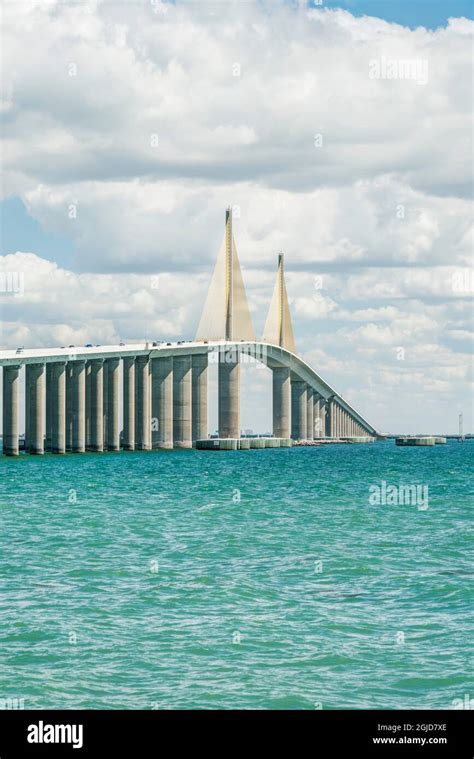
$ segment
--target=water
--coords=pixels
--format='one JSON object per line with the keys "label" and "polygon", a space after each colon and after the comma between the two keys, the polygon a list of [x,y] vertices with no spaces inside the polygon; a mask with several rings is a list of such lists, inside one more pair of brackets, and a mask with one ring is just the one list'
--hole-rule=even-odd
{"label": "water", "polygon": [[[240,452],[180,451],[6,458],[0,460],[1,587],[0,608],[0,698],[24,699],[24,708],[292,708],[452,708],[452,700],[474,697],[469,627],[474,570],[470,558],[471,538],[469,472],[474,444],[453,442],[432,448],[396,448],[393,441],[378,444]],[[369,505],[369,486],[382,481],[429,486],[429,505]]]}

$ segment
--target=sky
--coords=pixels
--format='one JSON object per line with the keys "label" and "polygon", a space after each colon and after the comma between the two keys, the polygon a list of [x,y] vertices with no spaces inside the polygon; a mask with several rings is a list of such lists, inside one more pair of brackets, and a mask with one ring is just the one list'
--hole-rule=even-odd
{"label": "sky", "polygon": [[[159,0],[68,2],[50,0],[3,3],[2,62],[3,161],[0,301],[1,347],[104,344],[137,339],[185,339],[194,337],[223,230],[226,205],[234,207],[234,231],[256,333],[261,334],[272,292],[278,252],[284,251],[289,299],[298,351],[303,358],[381,432],[458,432],[458,413],[464,413],[464,431],[472,431],[472,30],[470,5],[462,0],[443,2],[366,0],[346,2],[163,2]],[[268,370],[244,368],[242,390],[242,427],[263,431],[271,429],[271,382]],[[9,286],[4,274],[22,275],[21,293]]]}

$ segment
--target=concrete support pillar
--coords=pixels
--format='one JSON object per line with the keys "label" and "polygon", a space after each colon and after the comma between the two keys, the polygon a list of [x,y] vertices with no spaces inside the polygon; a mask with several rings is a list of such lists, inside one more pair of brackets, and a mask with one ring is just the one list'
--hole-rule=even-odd
{"label": "concrete support pillar", "polygon": [[173,446],[173,358],[170,356],[166,356],[152,359],[152,445],[153,449],[171,449]]}
{"label": "concrete support pillar", "polygon": [[72,363],[72,386],[71,395],[72,417],[72,436],[71,451],[79,453],[84,452],[86,447],[86,439],[85,435],[86,429],[86,424],[85,420],[86,414],[86,405],[85,388],[86,368],[85,361],[77,360]]}
{"label": "concrete support pillar", "polygon": [[51,452],[57,454],[64,454],[66,450],[66,364],[62,362],[55,362],[51,366]]}
{"label": "concrete support pillar", "polygon": [[208,353],[203,354],[197,354],[192,356],[192,442],[208,438]]}
{"label": "concrete support pillar", "polygon": [[326,402],[326,435],[331,438],[335,436],[335,403],[333,398],[329,398]]}
{"label": "concrete support pillar", "polygon": [[128,356],[123,358],[123,450],[134,450],[135,446],[135,357]]}
{"label": "concrete support pillar", "polygon": [[107,449],[110,451],[120,451],[119,410],[119,376],[120,358],[111,358],[106,360],[104,366],[105,370],[104,374],[107,378],[106,388],[107,386],[107,407],[105,415],[107,426]]}
{"label": "concrete support pillar", "polygon": [[[24,397],[23,401],[24,413],[24,448],[25,452],[29,452],[30,438],[31,440],[30,431],[30,383],[31,379],[30,372],[28,365],[24,365]],[[20,398],[20,407],[21,405],[21,396]]]}
{"label": "concrete support pillar", "polygon": [[307,397],[306,382],[299,380],[291,380],[291,414],[292,438],[296,440],[305,440],[307,436]]}
{"label": "concrete support pillar", "polygon": [[311,387],[307,386],[307,431],[306,436],[307,440],[313,440],[315,436],[314,433],[314,392]]}
{"label": "concrete support pillar", "polygon": [[103,449],[103,359],[95,359],[90,361],[90,435],[89,450],[102,453]]}
{"label": "concrete support pillar", "polygon": [[272,370],[273,394],[273,436],[279,438],[291,438],[291,386],[290,369],[286,367],[277,367]]}
{"label": "concrete support pillar", "polygon": [[313,397],[313,422],[314,438],[320,438],[322,435],[321,408],[321,396],[316,392],[314,392]]}
{"label": "concrete support pillar", "polygon": [[19,454],[19,378],[20,366],[3,366],[3,454],[11,456]]}
{"label": "concrete support pillar", "polygon": [[326,437],[327,434],[326,429],[326,402],[325,400],[322,396],[320,399],[320,409],[321,431],[321,437]]}
{"label": "concrete support pillar", "polygon": [[91,369],[90,362],[86,361],[85,374],[86,396],[86,450],[89,450],[91,439],[90,431],[91,425]]}
{"label": "concrete support pillar", "polygon": [[30,438],[29,433],[29,413],[30,409],[29,398],[30,394],[29,389],[30,376],[27,370],[27,365],[25,365],[24,383],[25,387],[24,396],[24,410],[25,444],[25,451],[28,451],[28,443]]}
{"label": "concrete support pillar", "polygon": [[239,357],[236,351],[230,350],[219,354],[218,373],[218,429],[220,438],[240,438],[240,368]]}
{"label": "concrete support pillar", "polygon": [[27,364],[25,368],[26,373],[25,380],[26,398],[25,419],[28,418],[28,428],[25,437],[25,450],[31,454],[44,454],[45,414],[45,368],[44,364]]}
{"label": "concrete support pillar", "polygon": [[66,421],[65,433],[66,437],[66,451],[72,451],[73,422],[73,404],[72,399],[73,389],[73,373],[72,362],[68,362],[66,365]]}
{"label": "concrete support pillar", "polygon": [[151,450],[151,421],[149,360],[148,356],[138,356],[135,362],[135,450]]}
{"label": "concrete support pillar", "polygon": [[108,450],[108,382],[109,378],[107,366],[107,359],[105,359],[103,366],[103,450]]}
{"label": "concrete support pillar", "polygon": [[52,443],[52,368],[52,364],[47,362],[46,367],[46,415],[45,432],[46,436],[45,445],[46,451],[51,451]]}
{"label": "concrete support pillar", "polygon": [[191,356],[182,355],[173,358],[173,443],[175,448],[192,448],[192,371]]}

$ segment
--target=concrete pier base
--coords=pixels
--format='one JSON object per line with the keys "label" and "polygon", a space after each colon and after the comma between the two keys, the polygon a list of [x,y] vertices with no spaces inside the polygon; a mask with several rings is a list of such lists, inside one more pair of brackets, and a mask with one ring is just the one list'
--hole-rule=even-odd
{"label": "concrete pier base", "polygon": [[265,448],[280,448],[280,440],[281,439],[273,437],[275,438],[266,438],[265,441]]}
{"label": "concrete pier base", "polygon": [[435,446],[435,437],[427,437],[400,437],[396,438],[395,442],[397,446]]}
{"label": "concrete pier base", "polygon": [[287,448],[292,447],[292,442],[291,438],[214,438],[210,439],[196,440],[196,448],[203,450],[214,450],[218,451],[225,450],[242,450],[257,449],[261,450],[269,448]]}
{"label": "concrete pier base", "polygon": [[250,448],[253,449],[263,449],[266,447],[265,444],[265,440],[262,438],[250,438]]}

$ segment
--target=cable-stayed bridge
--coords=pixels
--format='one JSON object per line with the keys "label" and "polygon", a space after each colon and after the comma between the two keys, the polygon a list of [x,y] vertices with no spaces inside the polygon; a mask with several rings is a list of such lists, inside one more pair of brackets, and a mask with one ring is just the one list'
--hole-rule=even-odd
{"label": "cable-stayed bridge", "polygon": [[[377,435],[375,428],[297,355],[285,282],[283,256],[279,254],[276,282],[262,337],[256,340],[232,229],[232,213],[229,208],[226,212],[225,234],[217,259],[195,340],[177,343],[151,342],[106,346],[5,350],[0,352],[0,364],[3,368],[3,454],[17,456],[20,449],[20,405],[24,404],[25,450],[32,454],[94,451],[143,450],[166,448],[188,448],[208,439],[208,363],[216,363],[218,375],[218,432],[220,440],[237,441],[241,438],[240,415],[240,367],[248,359],[260,361],[272,371],[273,442],[310,441],[317,439],[369,440]],[[20,373],[25,370],[24,396],[20,397]],[[122,435],[119,428],[120,416],[123,420]]]}

